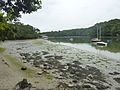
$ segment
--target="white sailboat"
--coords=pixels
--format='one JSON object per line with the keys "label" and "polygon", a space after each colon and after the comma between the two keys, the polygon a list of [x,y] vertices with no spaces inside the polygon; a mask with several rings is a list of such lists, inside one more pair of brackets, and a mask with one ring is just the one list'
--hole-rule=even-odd
{"label": "white sailboat", "polygon": [[[107,46],[107,43],[102,41],[98,42],[97,41],[97,45],[103,46]],[[101,26],[100,28],[100,37],[99,37],[101,41]]]}
{"label": "white sailboat", "polygon": [[97,28],[97,38],[95,38],[91,39],[91,42],[100,42],[102,40],[98,38],[100,37],[99,36],[98,27]]}
{"label": "white sailboat", "polygon": [[102,41],[98,42],[97,41],[97,45],[103,46],[107,46],[107,43]]}
{"label": "white sailboat", "polygon": [[[105,46],[107,46],[107,43],[102,41],[101,40],[101,26],[99,32],[98,30],[98,26],[97,28],[97,38],[96,39],[92,39],[91,41],[96,43],[96,45]],[[100,37],[99,34],[98,33],[100,33]]]}

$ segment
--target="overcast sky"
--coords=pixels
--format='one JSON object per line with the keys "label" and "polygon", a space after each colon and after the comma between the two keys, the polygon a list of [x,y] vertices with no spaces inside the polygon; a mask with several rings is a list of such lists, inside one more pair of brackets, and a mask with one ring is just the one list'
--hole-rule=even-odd
{"label": "overcast sky", "polygon": [[50,31],[54,31],[68,29],[79,28],[83,28],[91,26],[98,22],[104,21],[108,21],[108,20],[117,18],[120,19],[120,0],[42,0],[42,9],[35,12],[31,14],[26,15],[22,15],[21,22],[26,23],[24,24],[29,24],[40,29],[42,31],[40,32]]}

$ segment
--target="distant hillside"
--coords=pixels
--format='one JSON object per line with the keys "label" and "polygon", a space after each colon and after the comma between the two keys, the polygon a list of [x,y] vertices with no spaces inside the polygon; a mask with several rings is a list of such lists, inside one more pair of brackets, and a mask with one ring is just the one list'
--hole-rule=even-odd
{"label": "distant hillside", "polygon": [[88,28],[84,28],[78,29],[80,28],[76,29],[74,29],[59,31],[49,32],[41,33],[50,37],[54,37],[69,36],[83,36],[96,37],[97,35],[97,28],[99,31],[100,27],[101,29],[102,36],[120,36],[120,19],[114,19],[112,20],[103,22],[95,24],[94,26]]}

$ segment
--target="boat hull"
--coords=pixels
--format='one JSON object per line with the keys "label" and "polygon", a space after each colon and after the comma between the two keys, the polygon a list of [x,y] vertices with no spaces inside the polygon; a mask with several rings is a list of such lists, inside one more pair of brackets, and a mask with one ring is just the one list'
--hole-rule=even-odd
{"label": "boat hull", "polygon": [[107,46],[107,43],[105,42],[97,42],[97,45],[103,46]]}

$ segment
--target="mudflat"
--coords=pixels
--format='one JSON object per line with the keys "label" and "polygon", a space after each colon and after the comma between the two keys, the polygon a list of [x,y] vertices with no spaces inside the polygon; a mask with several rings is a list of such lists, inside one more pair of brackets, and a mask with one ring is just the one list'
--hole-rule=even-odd
{"label": "mudflat", "polygon": [[[31,83],[32,83],[32,88],[31,90],[60,90],[110,90],[119,90],[120,88],[120,63],[119,61],[110,59],[106,57],[95,55],[94,53],[90,53],[85,51],[62,45],[53,43],[49,41],[40,39],[35,39],[37,40],[29,40],[9,41],[5,41],[1,46],[1,47],[6,49],[5,51],[1,53],[0,60],[0,90],[12,90],[16,84],[18,82],[25,78]],[[24,68],[25,66],[26,70],[21,70],[21,68]]]}

